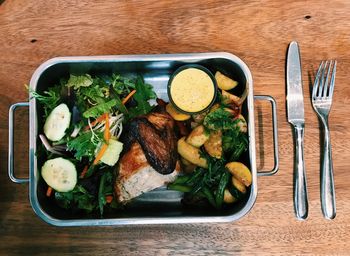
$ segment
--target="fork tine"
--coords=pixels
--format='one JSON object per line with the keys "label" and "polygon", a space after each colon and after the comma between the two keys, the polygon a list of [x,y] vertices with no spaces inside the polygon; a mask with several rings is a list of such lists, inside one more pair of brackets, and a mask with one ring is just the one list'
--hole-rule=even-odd
{"label": "fork tine", "polygon": [[326,68],[328,64],[328,59],[325,63],[325,64],[322,70],[321,79],[318,90],[317,97],[321,97],[322,95],[324,84],[325,83],[324,78]]}
{"label": "fork tine", "polygon": [[336,66],[337,62],[338,61],[334,60],[333,69],[332,75],[330,83],[330,87],[328,96],[331,98],[332,98],[334,89],[335,82],[336,70]]}
{"label": "fork tine", "polygon": [[326,97],[327,95],[328,90],[329,86],[329,80],[331,69],[333,66],[333,60],[330,60],[327,73],[326,78],[326,80],[324,84],[322,95],[322,97]]}
{"label": "fork tine", "polygon": [[315,79],[313,87],[312,96],[314,98],[315,98],[318,90],[317,90],[319,86],[320,75],[323,68],[324,61],[321,61],[321,62],[318,69]]}

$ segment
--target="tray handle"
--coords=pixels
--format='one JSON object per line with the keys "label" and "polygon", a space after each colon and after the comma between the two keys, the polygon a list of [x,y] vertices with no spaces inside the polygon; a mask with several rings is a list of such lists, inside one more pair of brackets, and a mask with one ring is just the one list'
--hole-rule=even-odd
{"label": "tray handle", "polygon": [[12,104],[9,109],[9,136],[8,157],[8,175],[11,181],[15,183],[25,183],[29,182],[29,178],[19,178],[15,177],[13,165],[14,159],[14,116],[15,110],[19,107],[29,107],[29,102],[21,102],[13,104]]}
{"label": "tray handle", "polygon": [[271,103],[272,111],[272,116],[273,134],[273,138],[274,158],[274,166],[272,170],[266,171],[258,171],[258,176],[269,176],[273,175],[278,172],[279,167],[279,163],[278,144],[278,137],[277,118],[277,110],[276,102],[274,98],[268,95],[255,95],[254,98],[256,100],[266,100],[270,102]]}

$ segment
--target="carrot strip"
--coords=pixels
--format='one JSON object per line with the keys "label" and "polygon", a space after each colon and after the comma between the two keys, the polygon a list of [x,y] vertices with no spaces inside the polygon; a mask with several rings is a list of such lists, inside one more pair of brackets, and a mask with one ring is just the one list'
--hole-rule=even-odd
{"label": "carrot strip", "polygon": [[111,136],[110,132],[109,117],[108,113],[106,113],[105,116],[105,121],[106,119],[105,123],[104,138],[107,143],[108,143],[109,140]]}
{"label": "carrot strip", "polygon": [[89,167],[90,166],[86,165],[80,175],[80,178],[84,178],[89,168]]}
{"label": "carrot strip", "polygon": [[111,203],[113,199],[113,196],[111,195],[107,195],[105,198],[107,203]]}
{"label": "carrot strip", "polygon": [[93,126],[100,122],[103,122],[101,121],[105,120],[105,115],[107,114],[103,114],[97,118],[92,122],[91,121],[91,126]]}
{"label": "carrot strip", "polygon": [[49,197],[51,196],[53,189],[49,186],[46,193],[46,196]]}
{"label": "carrot strip", "polygon": [[94,161],[93,160],[93,165],[96,165],[101,159],[107,149],[108,145],[107,144],[103,144]]}
{"label": "carrot strip", "polygon": [[126,103],[136,92],[135,88],[134,90],[133,90],[122,100],[122,104],[126,104]]}
{"label": "carrot strip", "polygon": [[[94,126],[96,125],[96,124],[105,120],[106,118],[106,114],[103,114],[97,118],[92,122],[90,123],[92,128]],[[90,129],[90,126],[88,125],[84,127],[84,130],[86,130]]]}

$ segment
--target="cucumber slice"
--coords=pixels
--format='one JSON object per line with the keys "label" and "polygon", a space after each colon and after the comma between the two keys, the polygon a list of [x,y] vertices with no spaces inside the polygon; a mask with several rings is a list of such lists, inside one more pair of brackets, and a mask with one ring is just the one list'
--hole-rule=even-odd
{"label": "cucumber slice", "polygon": [[55,190],[59,192],[68,192],[74,189],[77,182],[77,172],[74,164],[70,161],[59,156],[58,158],[47,160],[42,167],[41,174],[46,183]]}
{"label": "cucumber slice", "polygon": [[102,162],[110,166],[112,166],[116,164],[119,159],[120,153],[122,152],[123,148],[123,143],[120,142],[114,139],[110,139],[109,142],[108,146],[106,150],[101,159],[101,163]]}
{"label": "cucumber slice", "polygon": [[67,128],[68,128],[70,124],[71,114],[66,104],[63,103],[54,108],[47,118],[44,125],[44,132],[47,138],[52,141],[58,141],[62,139],[65,135],[65,132]]}

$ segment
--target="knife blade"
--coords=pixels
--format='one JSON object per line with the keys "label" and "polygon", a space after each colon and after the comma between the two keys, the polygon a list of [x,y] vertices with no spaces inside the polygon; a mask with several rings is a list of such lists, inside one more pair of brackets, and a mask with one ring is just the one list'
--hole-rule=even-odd
{"label": "knife blade", "polygon": [[287,93],[287,110],[288,122],[292,125],[294,132],[295,147],[294,170],[294,208],[297,219],[302,220],[306,219],[308,215],[308,201],[306,180],[304,156],[304,127],[305,123],[304,114],[304,107],[303,92],[302,79],[300,55],[299,47],[297,42],[293,41],[289,45],[288,49],[286,71]]}

